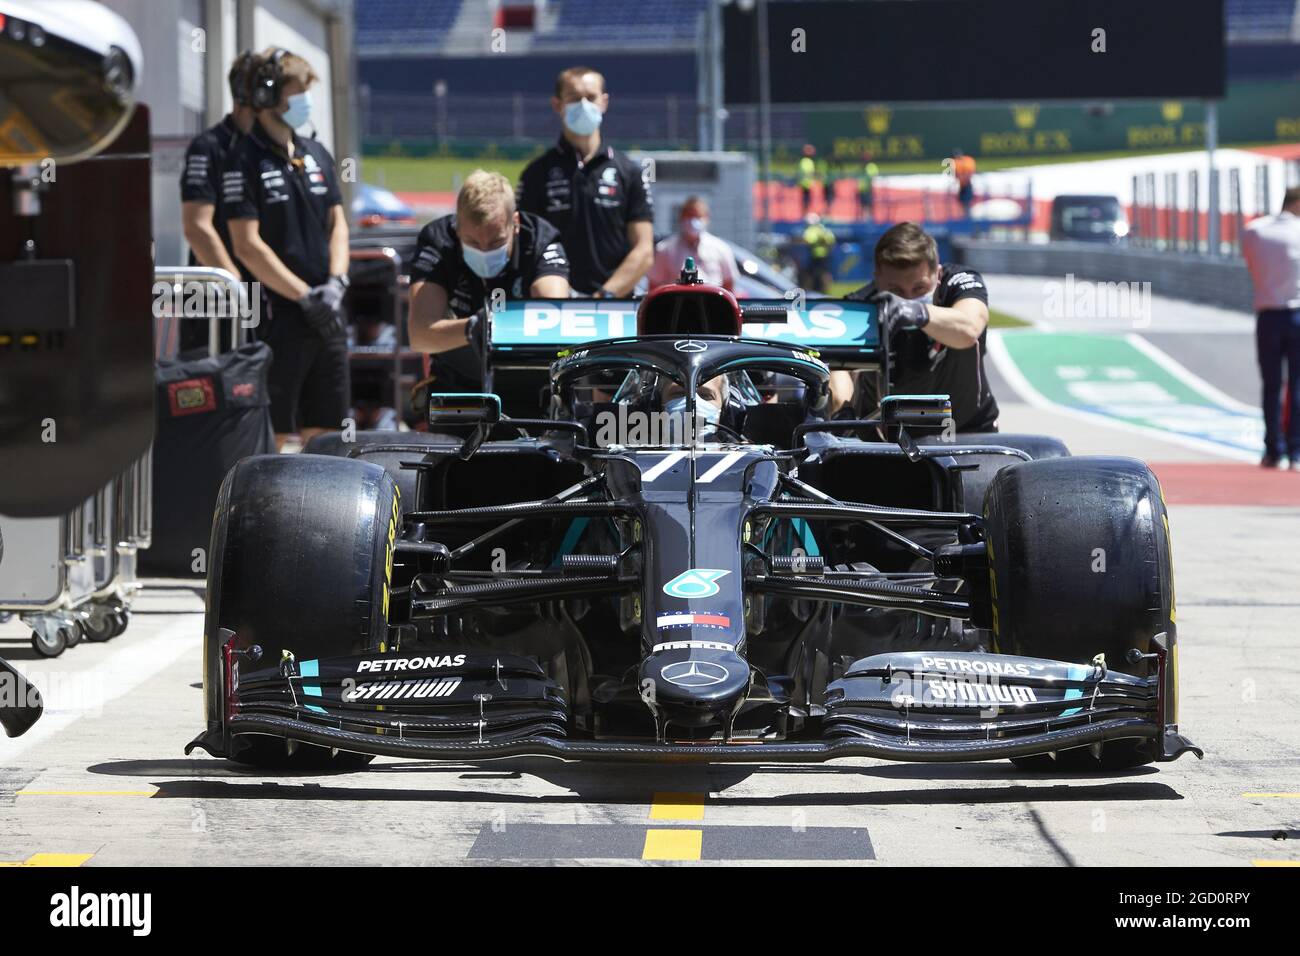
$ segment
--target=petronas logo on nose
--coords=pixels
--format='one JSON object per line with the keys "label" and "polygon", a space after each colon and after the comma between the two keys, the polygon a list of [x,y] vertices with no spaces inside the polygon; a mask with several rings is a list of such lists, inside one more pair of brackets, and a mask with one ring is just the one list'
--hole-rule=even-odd
{"label": "petronas logo on nose", "polygon": [[681,599],[694,599],[711,597],[720,591],[716,581],[731,572],[726,570],[710,569],[688,569],[663,586],[664,594]]}

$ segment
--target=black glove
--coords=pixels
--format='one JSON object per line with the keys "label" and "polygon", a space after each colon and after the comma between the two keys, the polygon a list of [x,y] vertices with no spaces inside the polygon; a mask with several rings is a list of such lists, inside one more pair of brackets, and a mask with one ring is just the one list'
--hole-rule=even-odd
{"label": "black glove", "polygon": [[306,321],[322,338],[329,339],[345,334],[346,326],[342,312],[342,302],[346,289],[346,284],[342,277],[335,276],[322,285],[311,288],[298,302]]}
{"label": "black glove", "polygon": [[878,307],[878,312],[881,323],[887,330],[900,329],[922,329],[930,322],[930,315],[926,303],[916,300],[905,299],[893,293],[878,291],[867,300]]}

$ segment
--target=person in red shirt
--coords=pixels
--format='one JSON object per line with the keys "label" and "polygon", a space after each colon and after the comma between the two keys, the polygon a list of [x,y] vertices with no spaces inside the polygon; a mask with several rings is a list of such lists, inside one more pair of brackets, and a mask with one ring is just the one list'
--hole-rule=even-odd
{"label": "person in red shirt", "polygon": [[732,249],[726,242],[709,232],[710,214],[708,203],[700,197],[690,196],[680,210],[678,233],[663,240],[657,245],[655,259],[648,278],[650,289],[678,282],[685,257],[693,257],[700,280],[734,291],[737,274],[737,263]]}

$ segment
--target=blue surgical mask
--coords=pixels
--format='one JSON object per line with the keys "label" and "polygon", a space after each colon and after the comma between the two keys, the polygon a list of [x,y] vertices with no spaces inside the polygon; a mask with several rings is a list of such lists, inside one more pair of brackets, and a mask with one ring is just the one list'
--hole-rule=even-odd
{"label": "blue surgical mask", "polygon": [[576,135],[584,136],[592,134],[600,127],[603,117],[601,110],[594,102],[584,99],[570,104],[565,108],[564,121],[567,128]]}
{"label": "blue surgical mask", "polygon": [[[679,396],[667,401],[664,406],[664,411],[668,417],[670,432],[676,440],[684,441],[693,436],[686,426],[688,422],[688,413],[685,396]],[[697,427],[702,430],[706,428],[716,428],[720,418],[720,407],[713,403],[697,398],[696,405]]]}
{"label": "blue surgical mask", "polygon": [[505,267],[509,258],[509,241],[496,248],[484,252],[462,244],[462,256],[467,266],[478,276],[485,279],[498,275]]}
{"label": "blue surgical mask", "polygon": [[309,91],[292,95],[288,99],[288,109],[281,116],[282,121],[293,129],[299,128],[311,120],[312,102]]}
{"label": "blue surgical mask", "polygon": [[932,292],[912,300],[926,304],[932,304],[933,302],[934,293]]}

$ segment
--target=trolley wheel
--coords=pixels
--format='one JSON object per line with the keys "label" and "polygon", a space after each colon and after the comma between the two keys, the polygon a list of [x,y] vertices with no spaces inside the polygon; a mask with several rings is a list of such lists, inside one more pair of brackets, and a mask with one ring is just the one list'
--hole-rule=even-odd
{"label": "trolley wheel", "polygon": [[106,607],[96,607],[91,610],[81,625],[84,637],[91,642],[101,642],[109,639],[117,634],[116,612]]}
{"label": "trolley wheel", "polygon": [[63,653],[68,643],[67,629],[61,627],[45,633],[39,630],[32,630],[31,642],[34,650],[39,654],[46,657],[56,657]]}
{"label": "trolley wheel", "polygon": [[59,629],[66,632],[66,642],[68,647],[75,646],[83,641],[84,633],[80,622],[73,622],[63,626]]}
{"label": "trolley wheel", "polygon": [[113,612],[111,616],[112,622],[112,629],[109,638],[120,636],[128,627],[131,615],[129,610],[124,609],[122,610]]}

